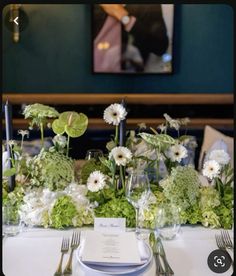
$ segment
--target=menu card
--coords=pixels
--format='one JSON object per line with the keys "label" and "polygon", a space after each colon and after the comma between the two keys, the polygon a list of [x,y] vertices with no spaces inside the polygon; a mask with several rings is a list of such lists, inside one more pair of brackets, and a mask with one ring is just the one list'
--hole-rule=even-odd
{"label": "menu card", "polygon": [[93,231],[86,231],[85,236],[85,241],[81,259],[84,263],[103,264],[116,264],[133,265],[142,264],[139,252],[138,246],[138,242],[136,236],[134,232],[114,233],[104,233]]}

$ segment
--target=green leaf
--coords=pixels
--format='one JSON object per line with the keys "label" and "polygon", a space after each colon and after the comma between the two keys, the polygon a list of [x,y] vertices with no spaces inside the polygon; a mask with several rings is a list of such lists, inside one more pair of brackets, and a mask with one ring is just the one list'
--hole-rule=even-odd
{"label": "green leaf", "polygon": [[16,168],[11,168],[4,171],[4,176],[7,177],[14,176],[12,175],[16,174]]}
{"label": "green leaf", "polygon": [[141,136],[143,140],[152,145],[156,147],[159,147],[163,145],[171,145],[176,143],[175,139],[170,136],[166,134],[160,134],[156,135],[145,133],[140,133],[139,135]]}
{"label": "green leaf", "polygon": [[63,124],[62,126],[59,120],[60,119],[57,119],[53,121],[52,126],[53,131],[57,134],[61,135],[65,132],[65,128]]}

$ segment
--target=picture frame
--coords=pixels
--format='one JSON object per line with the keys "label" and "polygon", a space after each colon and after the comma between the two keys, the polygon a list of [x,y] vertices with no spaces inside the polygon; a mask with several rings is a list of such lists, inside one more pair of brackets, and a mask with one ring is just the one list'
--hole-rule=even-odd
{"label": "picture frame", "polygon": [[[127,25],[113,16],[108,14],[112,8],[113,4],[102,5],[100,4],[94,4],[92,7],[92,72],[96,74],[105,74],[103,73],[113,74],[173,74],[173,55],[174,49],[173,45],[174,31],[174,4],[134,4],[118,5],[127,11],[129,19]],[[107,12],[106,8],[109,8]]]}

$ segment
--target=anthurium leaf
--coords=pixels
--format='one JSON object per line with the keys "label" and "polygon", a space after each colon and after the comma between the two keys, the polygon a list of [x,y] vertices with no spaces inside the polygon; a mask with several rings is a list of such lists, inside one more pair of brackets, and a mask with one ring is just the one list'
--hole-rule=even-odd
{"label": "anthurium leaf", "polygon": [[81,128],[77,128],[66,125],[65,128],[65,132],[66,130],[67,135],[73,138],[79,137],[84,134],[84,133],[86,129],[86,127],[82,129]]}
{"label": "anthurium leaf", "polygon": [[62,135],[65,131],[65,126],[62,124],[61,123],[59,119],[57,119],[53,121],[52,126],[53,131],[57,134],[58,134]]}
{"label": "anthurium leaf", "polygon": [[68,112],[64,112],[60,114],[59,119],[60,123],[64,125],[72,125],[74,121],[78,119],[79,118],[79,114],[77,112],[71,111],[66,111]]}

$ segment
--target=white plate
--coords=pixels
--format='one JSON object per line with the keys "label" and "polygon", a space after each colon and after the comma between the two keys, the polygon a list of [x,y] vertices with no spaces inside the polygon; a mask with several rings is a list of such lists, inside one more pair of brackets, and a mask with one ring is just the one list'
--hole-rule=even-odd
{"label": "white plate", "polygon": [[149,256],[145,263],[141,265],[125,266],[110,266],[91,264],[86,263],[88,264],[83,263],[81,259],[80,258],[79,254],[80,246],[76,251],[76,258],[82,267],[91,271],[92,271],[104,274],[113,275],[124,275],[136,272],[142,272],[147,268],[150,263],[152,259],[153,255],[152,251],[149,245],[145,243],[146,248]]}

